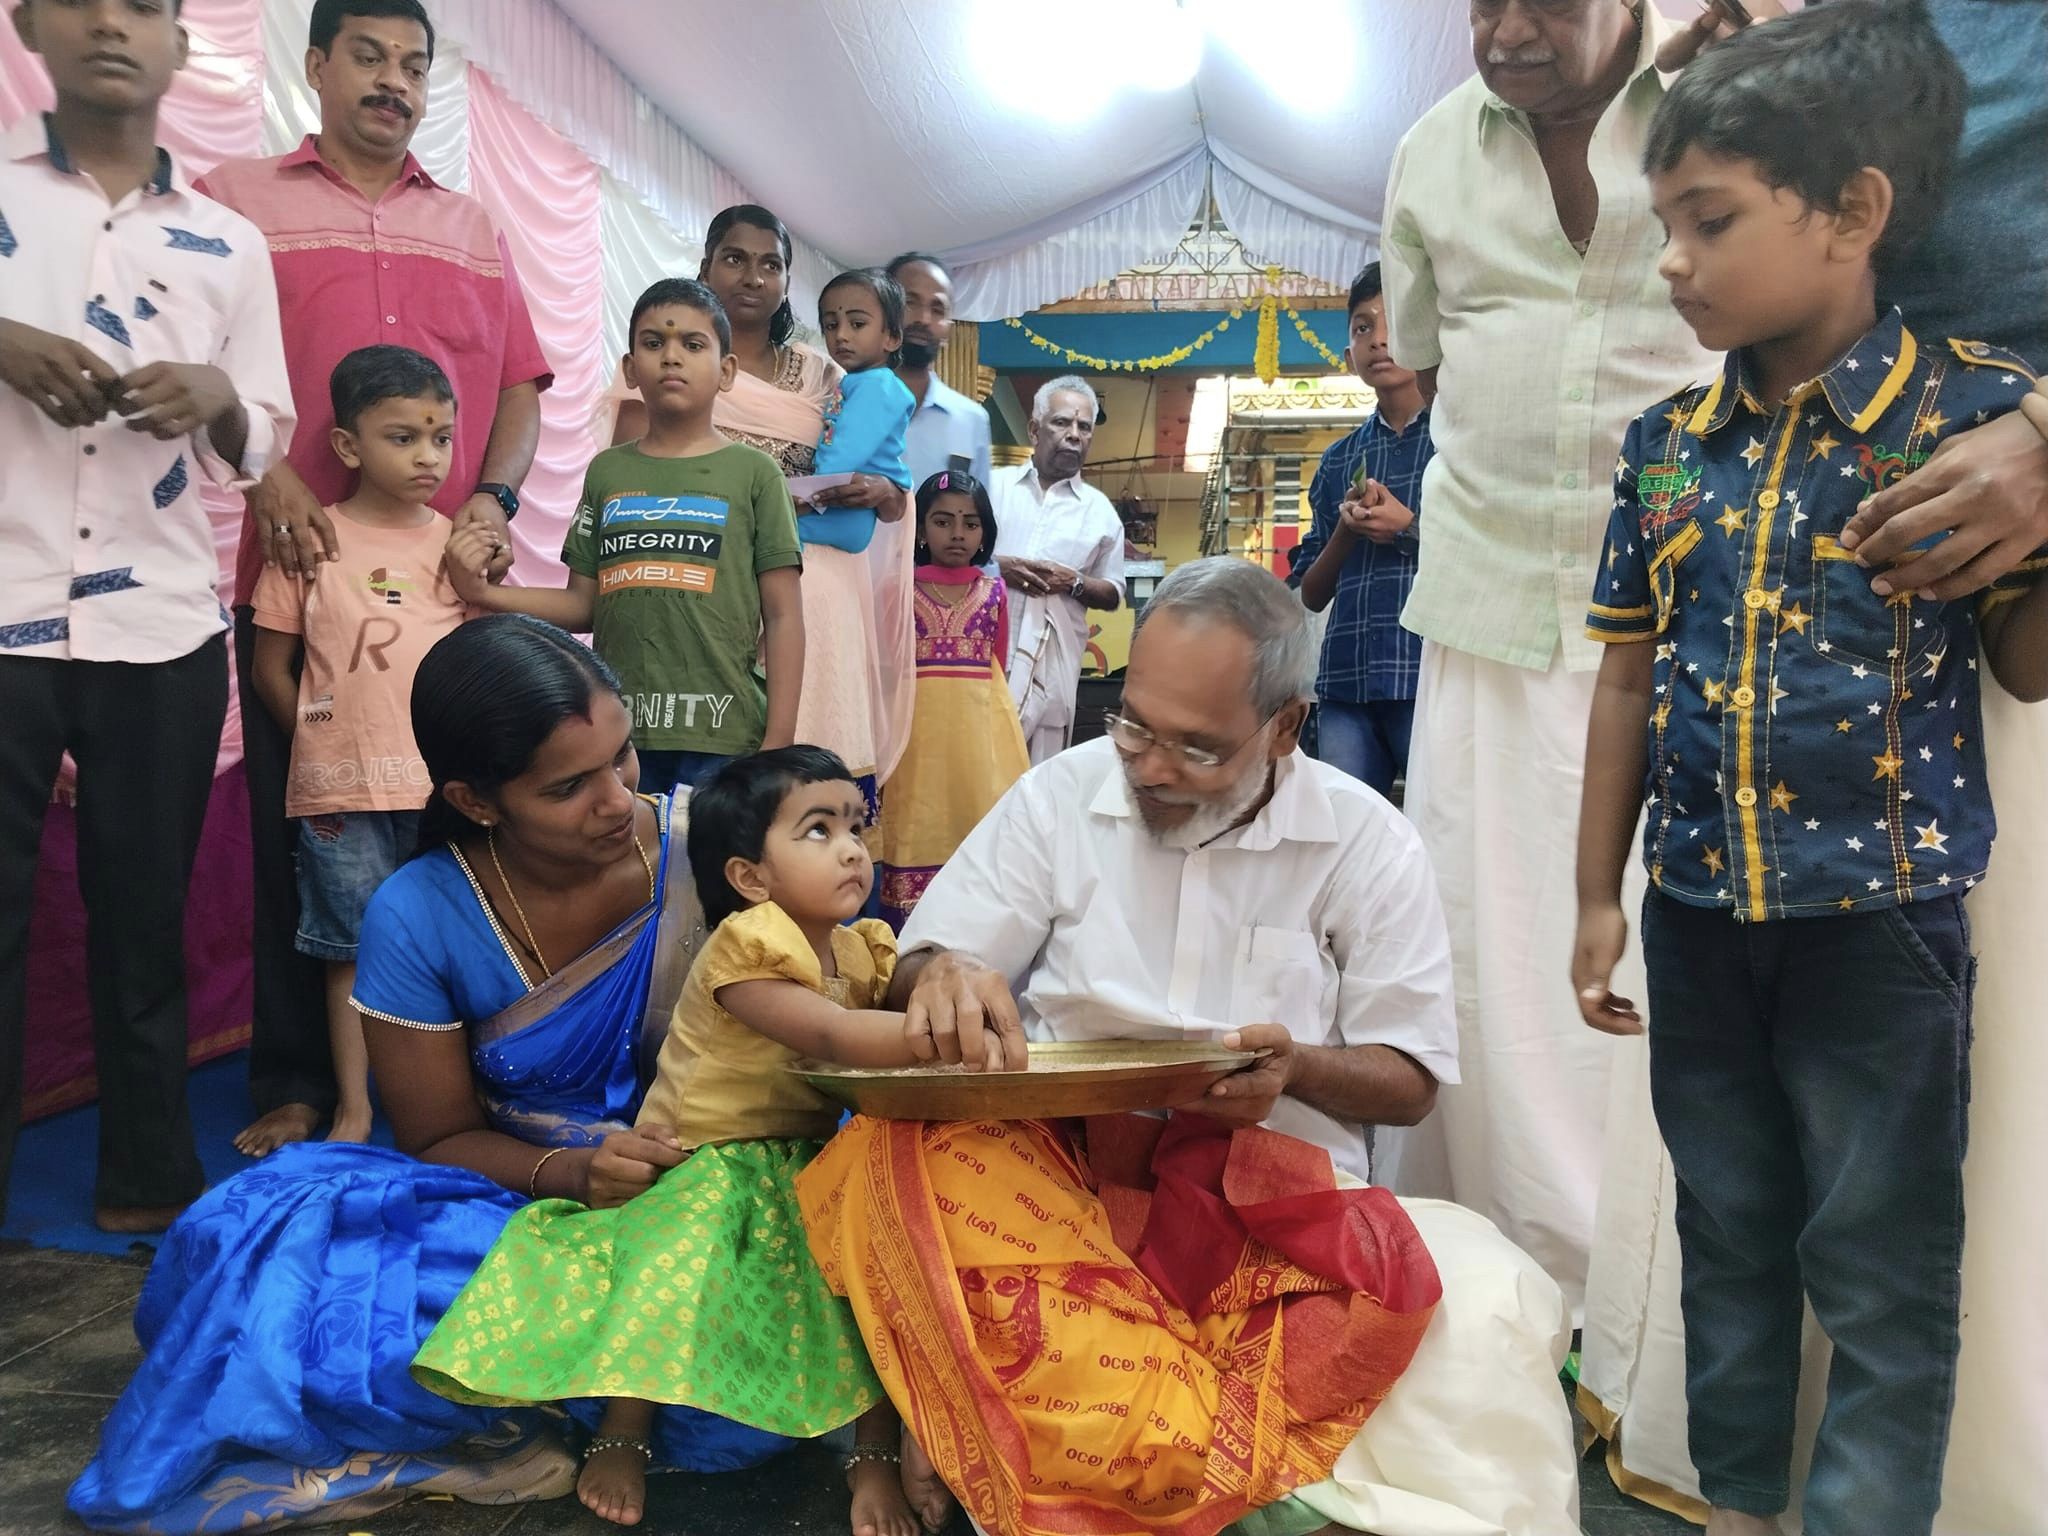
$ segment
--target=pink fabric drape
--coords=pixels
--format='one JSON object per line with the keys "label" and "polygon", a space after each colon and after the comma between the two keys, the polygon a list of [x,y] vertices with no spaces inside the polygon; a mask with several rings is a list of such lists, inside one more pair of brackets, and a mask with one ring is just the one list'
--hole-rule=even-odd
{"label": "pink fabric drape", "polygon": [[[160,139],[178,159],[184,174],[194,178],[225,158],[258,154],[261,144],[265,57],[262,39],[263,0],[186,0],[180,19],[191,42],[187,65],[175,78],[161,109]],[[0,29],[0,126],[11,125],[27,112],[48,110],[54,98],[41,63],[23,49],[11,25]]]}
{"label": "pink fabric drape", "polygon": [[594,162],[562,136],[527,112],[486,72],[471,66],[469,78],[472,193],[486,205],[506,236],[543,350],[555,373],[554,385],[542,397],[542,428],[536,460],[522,490],[523,507],[513,526],[516,559],[511,579],[530,585],[560,585],[564,575],[558,556],[581,490],[583,474],[597,448],[591,420],[605,386],[600,175]]}

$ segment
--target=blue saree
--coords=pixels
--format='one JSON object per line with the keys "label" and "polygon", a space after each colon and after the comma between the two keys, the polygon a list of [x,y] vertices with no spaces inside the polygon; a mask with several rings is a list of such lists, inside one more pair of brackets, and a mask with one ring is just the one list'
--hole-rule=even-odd
{"label": "blue saree", "polygon": [[[69,1509],[94,1529],[166,1533],[258,1530],[366,1516],[417,1493],[438,1492],[490,1503],[563,1495],[576,1474],[549,1412],[463,1406],[425,1391],[410,1376],[411,1359],[525,1199],[466,1169],[425,1164],[386,1148],[306,1142],[284,1148],[208,1192],[168,1233],[137,1303],[136,1330],[146,1358],[104,1426],[99,1453],[70,1489]],[[354,1000],[365,1013],[416,1029],[466,1029],[478,1094],[492,1127],[540,1145],[588,1145],[632,1124],[686,961],[685,930],[696,914],[683,851],[663,801],[658,897],[587,954],[535,989],[493,918],[461,854],[443,849],[404,865],[374,896],[364,920]],[[657,1422],[656,1465],[699,1472],[756,1465],[790,1442],[692,1409],[664,1409]],[[595,1424],[597,1403],[564,1404],[580,1422]]]}

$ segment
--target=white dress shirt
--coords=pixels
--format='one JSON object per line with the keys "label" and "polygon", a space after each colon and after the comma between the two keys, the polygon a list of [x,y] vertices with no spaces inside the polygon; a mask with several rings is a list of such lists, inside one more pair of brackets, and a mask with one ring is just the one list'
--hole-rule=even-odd
{"label": "white dress shirt", "polygon": [[[1161,846],[1145,831],[1129,801],[1120,758],[1109,741],[1078,745],[1030,772],[1011,789],[938,873],[902,934],[902,953],[932,948],[963,951],[1006,974],[1034,1039],[1163,1038],[1214,1041],[1241,1025],[1278,1022],[1303,1045],[1387,1045],[1408,1054],[1442,1083],[1459,1080],[1448,940],[1431,869],[1413,827],[1386,801],[1343,773],[1296,752],[1277,766],[1273,797],[1250,824],[1195,852]],[[1369,1173],[1364,1128],[1285,1097],[1266,1124],[1330,1150],[1336,1165],[1363,1180]]]}
{"label": "white dress shirt", "polygon": [[[1087,578],[1107,580],[1122,588],[1124,581],[1124,534],[1121,521],[1107,497],[1077,476],[1043,487],[1033,462],[995,471],[990,495],[999,526],[995,555],[1050,561],[1068,566]],[[1074,716],[1077,688],[1089,634],[1089,612],[1078,599],[1065,593],[1027,594],[1011,589],[1011,643],[1009,680],[1025,735],[1069,726]]]}
{"label": "white dress shirt", "polygon": [[1547,669],[1560,651],[1574,672],[1596,668],[1600,647],[1584,637],[1584,614],[1611,509],[1613,469],[1628,422],[1652,403],[1719,370],[1719,356],[1700,347],[1656,270],[1662,237],[1641,165],[1649,124],[1665,88],[1653,57],[1673,25],[1649,4],[1632,80],[1608,106],[1593,133],[1587,160],[1599,194],[1598,220],[1583,257],[1562,233],[1529,120],[1472,77],[1425,114],[1401,141],[1390,175],[1381,255],[1393,354],[1405,368],[1440,370],[1430,430],[1437,450],[1423,482],[1419,570],[1401,619],[1408,629],[1453,649],[1524,668]]}
{"label": "white dress shirt", "polygon": [[76,341],[123,376],[153,361],[217,365],[236,386],[248,417],[242,464],[233,467],[216,454],[203,427],[186,440],[166,442],[130,429],[115,415],[85,429],[59,427],[20,394],[0,386],[0,622],[0,655],[152,664],[187,655],[227,626],[217,595],[220,564],[199,477],[234,490],[252,485],[291,436],[294,423],[270,254],[265,238],[241,216],[193,191],[163,150],[155,177],[112,207],[93,178],[72,169],[46,117],[31,114],[0,140],[0,316]]}
{"label": "white dress shirt", "polygon": [[935,372],[930,375],[927,393],[915,408],[907,428],[904,456],[914,490],[926,479],[949,468],[952,458],[966,458],[969,472],[986,487],[991,481],[991,431],[988,413],[982,405],[950,387]]}

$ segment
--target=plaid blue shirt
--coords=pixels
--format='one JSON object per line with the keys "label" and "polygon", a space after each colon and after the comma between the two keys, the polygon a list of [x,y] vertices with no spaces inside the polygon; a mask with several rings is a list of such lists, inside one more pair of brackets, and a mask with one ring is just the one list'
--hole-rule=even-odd
{"label": "plaid blue shirt", "polygon": [[1340,505],[1363,465],[1365,477],[1376,480],[1418,517],[1418,523],[1387,545],[1360,539],[1343,566],[1328,613],[1317,685],[1319,699],[1355,703],[1415,698],[1422,640],[1401,626],[1400,616],[1416,574],[1423,472],[1434,453],[1426,408],[1398,434],[1376,413],[1324,452],[1310,487],[1313,527],[1293,553],[1288,580],[1296,589],[1337,529]]}
{"label": "plaid blue shirt", "polygon": [[1951,602],[1879,596],[1837,537],[1862,500],[1921,465],[1945,439],[2016,407],[2033,378],[2019,358],[1978,341],[1918,341],[1892,311],[1834,367],[1769,411],[1755,401],[1746,353],[1731,353],[1719,377],[1651,408],[1628,429],[1617,470],[1614,510],[1587,626],[1596,641],[1655,644],[1644,855],[1654,882],[1669,897],[1757,921],[1872,909],[1966,892],[1984,876],[1994,831],[1980,719],[1978,615],[2025,592],[2043,562],[2030,560],[1975,599]]}

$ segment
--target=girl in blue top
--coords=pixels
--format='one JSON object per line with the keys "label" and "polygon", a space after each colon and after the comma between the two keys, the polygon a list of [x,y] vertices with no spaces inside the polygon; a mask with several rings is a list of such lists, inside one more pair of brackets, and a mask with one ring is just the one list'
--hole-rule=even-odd
{"label": "girl in blue top", "polygon": [[[820,297],[820,328],[831,356],[845,372],[826,407],[814,465],[817,475],[856,473],[878,476],[907,491],[911,483],[904,459],[905,435],[917,402],[891,369],[902,344],[904,297],[899,283],[877,269],[844,271],[827,284]],[[806,544],[822,544],[856,553],[868,548],[877,518],[873,508],[834,508],[799,517],[799,535]]]}

